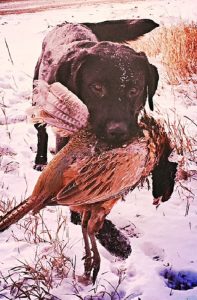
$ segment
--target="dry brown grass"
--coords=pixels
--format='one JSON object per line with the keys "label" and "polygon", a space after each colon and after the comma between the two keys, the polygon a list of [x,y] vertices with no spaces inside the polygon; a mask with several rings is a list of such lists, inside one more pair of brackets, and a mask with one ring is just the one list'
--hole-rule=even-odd
{"label": "dry brown grass", "polygon": [[179,116],[175,113],[174,115],[174,119],[170,120],[169,116],[167,114],[164,120],[165,127],[167,131],[174,149],[178,155],[191,157],[190,158],[195,161],[195,155],[193,151],[193,147],[196,141],[188,134],[187,129],[184,123]]}
{"label": "dry brown grass", "polygon": [[[61,300],[52,294],[52,290],[62,285],[62,281],[71,273],[71,275],[75,273],[74,264],[72,260],[65,254],[68,248],[67,223],[65,216],[63,214],[61,209],[57,209],[57,222],[52,226],[53,230],[46,225],[43,215],[40,214],[35,217],[29,215],[17,225],[20,229],[20,230],[12,230],[12,238],[17,242],[24,241],[31,245],[37,245],[37,249],[33,261],[25,261],[23,257],[19,254],[18,265],[12,268],[5,274],[0,271],[0,295],[5,295],[5,299],[27,299],[31,300],[34,299]],[[25,234],[21,239],[20,231],[21,231]],[[9,206],[13,207],[13,201]],[[43,249],[40,245],[46,245]]]}
{"label": "dry brown grass", "polygon": [[[14,197],[9,198],[5,197],[1,197],[0,204],[0,218],[1,220],[1,215],[3,215],[15,207],[17,204],[16,198]],[[2,183],[0,187],[1,187],[2,191],[5,188],[5,189],[7,188],[3,186],[5,185]]]}
{"label": "dry brown grass", "polygon": [[190,80],[194,81],[196,80],[193,75],[197,73],[197,24],[193,23],[188,24],[181,21],[179,24],[173,25],[169,27],[161,26],[148,35],[145,36],[137,41],[129,43],[131,46],[138,51],[143,51],[150,57],[155,57],[159,55],[159,59],[165,67],[169,80],[170,84],[177,84],[181,82],[179,81],[184,81],[188,82]]}

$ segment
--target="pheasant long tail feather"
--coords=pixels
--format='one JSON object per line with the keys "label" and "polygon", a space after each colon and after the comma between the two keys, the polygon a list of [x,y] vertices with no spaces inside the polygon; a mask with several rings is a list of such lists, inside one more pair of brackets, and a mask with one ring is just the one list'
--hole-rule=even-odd
{"label": "pheasant long tail feather", "polygon": [[32,210],[32,209],[35,205],[35,201],[34,197],[29,197],[11,210],[2,217],[0,217],[0,232],[2,232],[18,221],[30,211]]}

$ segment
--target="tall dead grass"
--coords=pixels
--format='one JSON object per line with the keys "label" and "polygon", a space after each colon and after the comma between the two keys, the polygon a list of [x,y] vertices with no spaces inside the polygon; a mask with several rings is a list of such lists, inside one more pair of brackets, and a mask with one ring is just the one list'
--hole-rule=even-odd
{"label": "tall dead grass", "polygon": [[[12,237],[17,243],[21,241],[25,242],[30,245],[37,245],[35,256],[32,261],[27,258],[27,262],[19,253],[18,265],[12,268],[5,274],[0,269],[0,300],[2,294],[5,299],[16,299],[61,300],[53,295],[53,289],[62,285],[62,281],[70,274],[74,277],[75,271],[75,266],[72,259],[69,258],[66,254],[68,247],[67,221],[61,209],[57,209],[57,219],[55,224],[52,228],[45,223],[43,214],[39,214],[35,217],[29,215],[17,225],[21,230],[12,230]],[[20,231],[24,233],[24,237],[21,237]],[[44,248],[38,246],[45,244]],[[13,202],[9,205],[13,208]]]}
{"label": "tall dead grass", "polygon": [[130,44],[135,50],[139,51],[143,51],[150,57],[155,57],[159,55],[161,63],[165,66],[168,78],[170,84],[178,84],[182,81],[189,82],[191,79],[195,84],[197,80],[193,74],[197,74],[197,26],[194,22],[190,23],[185,23],[181,20],[180,23],[168,27],[166,26],[161,26],[149,34],[138,40],[134,42],[130,42]]}

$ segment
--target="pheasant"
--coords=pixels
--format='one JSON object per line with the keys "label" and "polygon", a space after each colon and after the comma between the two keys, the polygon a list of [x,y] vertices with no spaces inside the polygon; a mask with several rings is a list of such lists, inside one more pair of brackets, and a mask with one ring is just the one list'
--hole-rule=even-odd
{"label": "pheasant", "polygon": [[[69,143],[59,152],[54,157],[41,173],[30,197],[6,214],[0,221],[0,231],[3,231],[11,225],[19,220],[26,214],[31,211],[35,214],[45,207],[52,205],[64,205],[69,206],[72,211],[80,213],[81,217],[81,225],[85,248],[84,267],[84,278],[91,279],[94,284],[100,267],[100,257],[96,243],[95,235],[103,225],[104,220],[118,200],[132,190],[153,171],[154,167],[158,165],[161,158],[167,156],[171,151],[171,145],[163,127],[152,118],[145,114],[142,118],[140,124],[140,130],[138,136],[132,138],[121,147],[114,148],[96,137],[88,121],[88,112],[86,107],[78,98],[59,83],[55,83],[50,86],[46,83],[42,82],[38,82],[34,96],[39,106],[34,115],[40,121],[48,123],[58,128],[61,133],[71,137]],[[158,195],[157,202],[167,200]]]}

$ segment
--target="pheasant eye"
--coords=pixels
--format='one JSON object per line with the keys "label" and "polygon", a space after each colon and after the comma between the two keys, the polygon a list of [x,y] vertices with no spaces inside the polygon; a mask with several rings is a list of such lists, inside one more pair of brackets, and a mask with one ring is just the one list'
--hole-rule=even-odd
{"label": "pheasant eye", "polygon": [[92,91],[94,91],[92,92],[98,96],[98,97],[102,98],[105,94],[106,90],[105,92],[105,88],[102,84],[98,83],[93,83],[92,85],[91,83],[91,87],[90,85]]}

